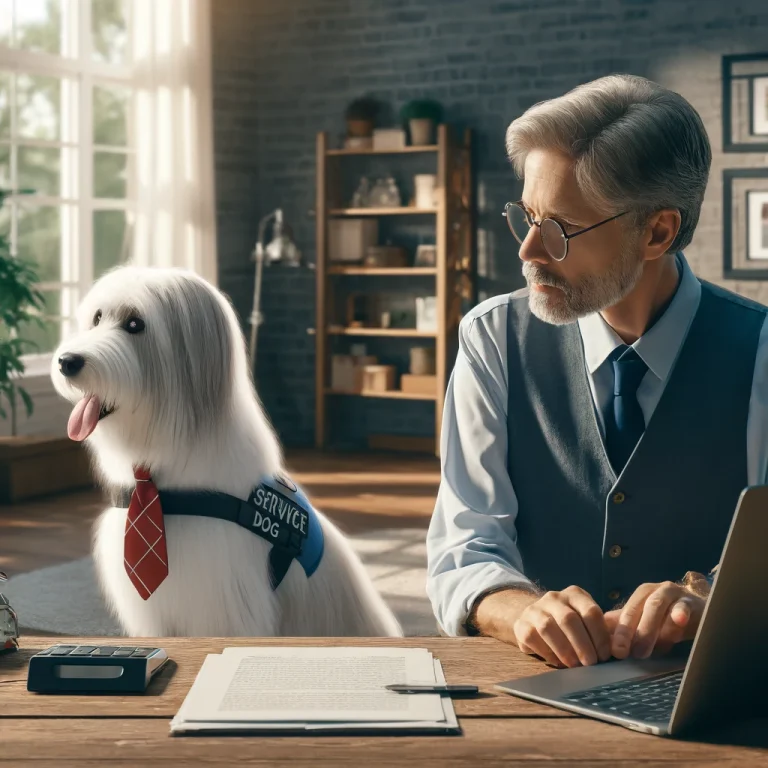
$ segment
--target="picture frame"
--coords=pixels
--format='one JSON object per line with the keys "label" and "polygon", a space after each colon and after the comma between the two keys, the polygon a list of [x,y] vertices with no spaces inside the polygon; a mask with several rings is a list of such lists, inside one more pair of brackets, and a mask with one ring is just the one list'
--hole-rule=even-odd
{"label": "picture frame", "polygon": [[723,171],[723,277],[727,279],[748,280],[768,280],[768,168],[752,168],[748,169],[727,169]]}
{"label": "picture frame", "polygon": [[722,57],[722,116],[723,152],[768,152],[768,53],[761,54],[749,54],[727,55]]}

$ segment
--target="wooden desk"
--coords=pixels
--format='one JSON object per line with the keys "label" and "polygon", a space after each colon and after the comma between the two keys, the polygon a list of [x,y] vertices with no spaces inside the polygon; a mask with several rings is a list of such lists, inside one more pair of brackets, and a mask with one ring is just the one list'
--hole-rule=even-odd
{"label": "wooden desk", "polygon": [[[46,696],[26,691],[26,670],[30,655],[53,644],[118,645],[121,638],[22,637],[21,651],[0,657],[0,767],[47,763],[62,768],[95,765],[157,766],[233,764],[311,766],[408,765],[417,760],[419,768],[450,765],[505,766],[556,760],[583,765],[700,765],[717,762],[719,766],[768,764],[768,718],[754,720],[694,739],[674,740],[648,736],[491,691],[494,682],[544,671],[545,667],[511,647],[488,638],[402,638],[398,639],[306,638],[153,638],[124,639],[127,645],[165,647],[173,661],[152,682],[144,696]],[[169,736],[169,725],[191,685],[207,653],[217,653],[227,646],[318,644],[426,647],[441,660],[448,683],[477,683],[485,695],[477,699],[455,700],[454,705],[464,733],[459,736],[410,736],[352,737]]]}

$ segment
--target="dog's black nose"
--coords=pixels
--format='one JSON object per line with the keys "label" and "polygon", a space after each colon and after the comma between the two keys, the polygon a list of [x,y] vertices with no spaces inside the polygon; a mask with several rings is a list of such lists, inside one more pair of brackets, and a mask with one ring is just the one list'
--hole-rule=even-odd
{"label": "dog's black nose", "polygon": [[85,360],[83,356],[76,354],[68,354],[70,353],[62,355],[59,359],[59,364],[60,370],[64,376],[69,377],[75,376],[83,367],[85,363]]}

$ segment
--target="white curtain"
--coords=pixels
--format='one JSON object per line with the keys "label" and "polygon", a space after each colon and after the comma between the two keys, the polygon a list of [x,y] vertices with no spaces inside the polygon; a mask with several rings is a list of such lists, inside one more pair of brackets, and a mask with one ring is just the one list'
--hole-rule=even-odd
{"label": "white curtain", "polygon": [[135,38],[133,45],[134,79],[136,90],[134,122],[137,153],[137,211],[128,246],[132,264],[187,267],[217,286],[217,268],[213,150],[211,67],[211,0],[133,0]]}

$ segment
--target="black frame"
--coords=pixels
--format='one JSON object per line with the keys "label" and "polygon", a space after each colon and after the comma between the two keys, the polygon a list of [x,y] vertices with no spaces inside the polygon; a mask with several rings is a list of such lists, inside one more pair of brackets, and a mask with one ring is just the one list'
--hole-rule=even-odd
{"label": "black frame", "polygon": [[[733,223],[731,214],[733,207],[733,196],[732,183],[734,179],[755,178],[768,180],[768,168],[750,168],[746,169],[727,169],[723,171],[723,275],[724,279],[749,280],[768,280],[768,259],[764,269],[754,269],[734,268],[733,263],[732,245]],[[749,222],[748,205],[745,209],[746,238],[745,242],[749,243]]]}
{"label": "black frame", "polygon": [[[749,81],[749,111],[748,118],[750,135],[758,135],[752,133],[754,113],[754,89],[751,82],[758,78],[768,77],[768,54],[748,54],[728,55],[722,57],[722,124],[723,152],[750,152],[761,153],[768,152],[768,134],[764,142],[744,143],[734,142],[731,133],[731,109],[732,91],[731,84],[733,80],[741,80],[745,79]],[[732,64],[747,61],[765,61],[765,72],[757,74],[737,75],[732,75]]]}

